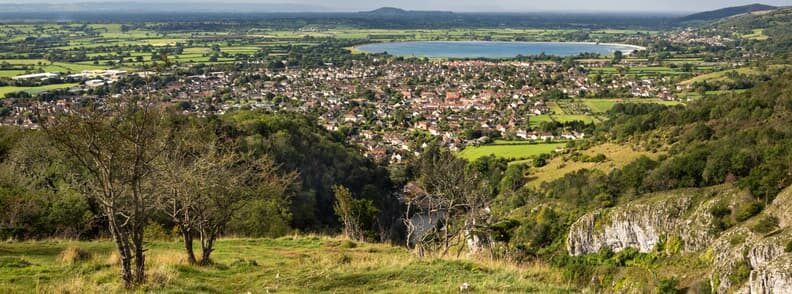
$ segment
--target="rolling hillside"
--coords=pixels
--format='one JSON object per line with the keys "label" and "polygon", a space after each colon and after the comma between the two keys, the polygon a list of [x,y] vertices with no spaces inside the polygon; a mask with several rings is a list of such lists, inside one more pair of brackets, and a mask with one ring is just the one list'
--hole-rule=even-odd
{"label": "rolling hillside", "polygon": [[759,11],[765,11],[777,9],[777,7],[767,5],[759,4],[753,4],[749,5],[732,7],[698,13],[686,16],[679,19],[680,22],[688,22],[711,21],[733,16],[748,13]]}

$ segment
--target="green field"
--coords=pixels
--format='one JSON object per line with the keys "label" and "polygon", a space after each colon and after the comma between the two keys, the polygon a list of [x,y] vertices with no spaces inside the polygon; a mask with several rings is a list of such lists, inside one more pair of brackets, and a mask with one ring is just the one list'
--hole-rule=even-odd
{"label": "green field", "polygon": [[653,103],[671,106],[681,104],[681,102],[673,101],[669,101],[660,99],[652,98],[648,99],[634,98],[626,98],[622,99],[586,99],[578,100],[590,108],[593,113],[606,113],[616,105],[622,103]]}
{"label": "green field", "polygon": [[735,69],[721,71],[700,75],[691,79],[685,80],[679,84],[684,86],[691,85],[697,82],[702,82],[707,81],[709,82],[726,81],[730,79],[726,75],[731,72],[735,72],[740,74],[751,75],[759,73],[755,68],[741,68]]}
{"label": "green field", "polygon": [[[561,286],[562,277],[546,266],[535,265],[524,267],[495,262],[455,259],[418,258],[403,248],[380,244],[356,243],[339,239],[319,237],[286,237],[277,239],[220,239],[213,255],[214,265],[203,267],[186,264],[180,241],[158,241],[149,243],[146,255],[148,276],[146,285],[137,292],[172,293],[415,293],[455,293],[463,283],[468,283],[477,292],[505,292],[517,293],[540,292],[571,292]],[[69,241],[34,241],[21,243],[9,242],[0,243],[0,293],[110,293],[123,292],[116,258],[111,258],[114,244],[110,241],[77,242]],[[85,260],[68,263],[60,260],[59,255],[66,247],[76,247],[87,251],[92,255]]]}
{"label": "green field", "polygon": [[558,148],[563,148],[567,143],[534,143],[523,141],[497,141],[493,143],[485,145],[468,147],[461,151],[458,155],[463,158],[471,161],[485,156],[494,155],[500,158],[504,158],[514,160],[524,159],[533,156],[552,153]]}
{"label": "green field", "polygon": [[764,33],[764,29],[754,29],[751,34],[746,34],[741,36],[742,38],[752,40],[756,40],[761,41],[766,40],[770,37]]}
{"label": "green field", "polygon": [[[568,35],[580,31],[568,29],[467,28],[435,29],[370,29],[341,26],[335,27],[309,26],[299,29],[282,29],[263,27],[253,27],[237,31],[164,31],[156,29],[159,23],[146,23],[126,31],[122,30],[122,25],[117,23],[104,24],[100,23],[90,24],[85,27],[69,24],[42,23],[38,24],[10,24],[0,25],[0,36],[10,44],[23,41],[27,38],[53,38],[64,40],[41,46],[42,51],[55,50],[63,53],[80,54],[86,56],[73,63],[50,64],[39,55],[24,60],[25,52],[0,52],[0,58],[4,58],[12,64],[26,64],[33,67],[24,70],[31,71],[77,72],[87,69],[126,68],[142,66],[137,57],[142,57],[144,62],[151,62],[152,52],[164,47],[173,47],[179,44],[183,51],[170,56],[172,61],[184,64],[207,63],[210,56],[216,54],[210,49],[214,46],[219,46],[221,55],[216,63],[228,63],[236,60],[235,56],[256,54],[262,50],[269,50],[269,56],[278,56],[285,46],[311,46],[322,42],[322,38],[332,38],[340,40],[365,40],[370,42],[447,40],[452,41],[486,40],[499,41],[569,41]],[[638,34],[653,34],[657,32],[632,30],[591,30],[592,38],[621,39]],[[141,46],[152,46],[149,51],[140,51]],[[11,76],[17,73],[0,73],[0,77]]]}
{"label": "green field", "polygon": [[[655,75],[661,74],[664,75],[678,75],[689,74],[680,70],[667,67],[658,66],[654,67],[648,66],[642,66],[640,67],[623,67],[625,74],[636,75],[640,76]],[[611,67],[591,68],[590,71],[591,74],[615,74],[619,72],[620,67],[609,66]]]}
{"label": "green field", "polygon": [[59,89],[65,89],[73,87],[78,84],[72,83],[67,84],[57,84],[35,87],[24,87],[8,86],[0,87],[0,98],[5,97],[6,94],[16,92],[22,92],[22,91],[30,93],[32,95],[34,95],[45,91]]}

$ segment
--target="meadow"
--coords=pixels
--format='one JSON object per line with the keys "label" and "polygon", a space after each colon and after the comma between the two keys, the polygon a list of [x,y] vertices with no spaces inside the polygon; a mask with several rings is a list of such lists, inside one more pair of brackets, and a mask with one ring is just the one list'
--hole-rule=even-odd
{"label": "meadow", "polygon": [[592,113],[599,114],[606,113],[616,105],[618,104],[635,103],[652,103],[665,105],[670,106],[678,105],[683,103],[676,101],[670,101],[654,98],[604,98],[602,99],[580,99],[575,101],[582,103],[588,107]]}
{"label": "meadow", "polygon": [[543,154],[548,154],[554,152],[557,148],[562,148],[567,144],[563,142],[543,143],[539,143],[524,141],[506,141],[498,140],[493,143],[485,145],[467,147],[457,155],[463,158],[472,161],[485,156],[493,155],[500,158],[505,158],[511,160],[519,160]]}
{"label": "meadow", "polygon": [[5,95],[9,93],[20,92],[26,92],[32,95],[35,95],[42,92],[51,90],[62,89],[67,89],[78,85],[74,83],[67,83],[65,84],[56,84],[34,87],[26,87],[6,86],[0,87],[0,97],[5,97]]}
{"label": "meadow", "polygon": [[560,178],[569,173],[584,169],[597,170],[607,173],[614,169],[620,168],[632,162],[642,156],[646,156],[653,159],[657,159],[661,153],[656,153],[634,150],[629,146],[610,143],[606,143],[592,147],[580,152],[581,154],[592,157],[601,154],[606,155],[606,160],[602,162],[586,162],[570,160],[564,156],[558,156],[549,161],[548,164],[542,167],[532,169],[528,179],[528,186],[535,188],[544,182],[550,182]]}
{"label": "meadow", "polygon": [[[212,266],[187,265],[179,241],[157,241],[149,243],[147,254],[148,282],[138,292],[175,293],[268,293],[273,292],[296,293],[458,293],[460,285],[468,282],[473,292],[529,293],[562,293],[573,292],[563,284],[561,275],[545,265],[536,264],[521,266],[472,258],[419,258],[404,248],[390,245],[354,242],[336,238],[312,236],[293,236],[274,239],[223,239],[218,242]],[[0,293],[113,293],[126,292],[120,282],[118,261],[113,252],[113,244],[110,240],[85,242],[58,240],[15,242],[0,243]]]}

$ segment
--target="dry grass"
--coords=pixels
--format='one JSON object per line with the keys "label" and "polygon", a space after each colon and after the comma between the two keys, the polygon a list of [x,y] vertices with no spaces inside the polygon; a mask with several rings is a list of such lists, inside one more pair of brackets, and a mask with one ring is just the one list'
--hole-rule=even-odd
{"label": "dry grass", "polygon": [[93,254],[90,252],[74,246],[69,246],[60,253],[58,257],[59,261],[66,264],[74,264],[80,262],[89,260],[92,258]]}
{"label": "dry grass", "polygon": [[149,269],[147,273],[146,287],[149,289],[161,289],[166,287],[176,280],[178,276],[178,272],[174,269],[173,265],[158,264]]}
{"label": "dry grass", "polygon": [[562,155],[553,159],[545,166],[534,170],[532,174],[529,178],[528,186],[534,188],[538,187],[542,182],[550,182],[554,180],[562,178],[566,174],[584,169],[594,170],[594,169],[602,171],[606,173],[613,169],[620,168],[632,162],[642,156],[646,156],[655,160],[660,154],[643,151],[635,151],[631,147],[617,144],[607,143],[598,145],[583,151],[580,153],[590,156],[595,156],[598,154],[603,154],[609,159],[602,163],[565,161]]}
{"label": "dry grass", "polygon": [[117,252],[113,252],[107,257],[106,262],[106,264],[113,266],[117,266],[120,265],[120,258]]}
{"label": "dry grass", "polygon": [[[237,238],[219,240],[218,249],[214,255],[217,265],[209,267],[187,265],[180,244],[172,242],[152,242],[147,253],[147,282],[134,292],[175,293],[263,293],[268,290],[290,293],[318,293],[322,292],[351,293],[383,292],[388,293],[450,293],[458,291],[460,285],[469,284],[473,292],[500,292],[505,293],[548,292],[557,293],[572,290],[563,283],[546,283],[541,281],[555,281],[557,275],[542,265],[514,265],[507,262],[473,257],[419,258],[401,247],[356,241],[356,246],[342,246],[345,239],[314,235],[264,239]],[[98,242],[80,242],[78,246],[93,253],[93,258],[74,266],[67,266],[56,261],[58,252],[76,243],[65,244],[34,242],[22,244],[0,244],[0,248],[20,258],[31,250],[45,251],[58,248],[48,256],[37,257],[31,261],[42,274],[31,277],[29,268],[13,269],[4,274],[0,271],[0,293],[126,293],[119,276],[118,258],[110,241]],[[13,284],[2,283],[13,278]]]}
{"label": "dry grass", "polygon": [[160,251],[150,252],[147,256],[147,261],[151,262],[152,264],[170,266],[180,265],[184,265],[188,264],[185,252],[173,250],[164,250]]}
{"label": "dry grass", "polygon": [[87,278],[80,276],[76,276],[57,284],[51,289],[47,289],[46,293],[47,292],[62,294],[69,294],[94,293],[98,291],[92,284],[88,282]]}

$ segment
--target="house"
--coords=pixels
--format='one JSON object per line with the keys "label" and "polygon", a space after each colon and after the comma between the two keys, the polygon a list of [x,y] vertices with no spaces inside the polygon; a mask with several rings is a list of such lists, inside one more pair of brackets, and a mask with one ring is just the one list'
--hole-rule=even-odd
{"label": "house", "polygon": [[95,80],[90,80],[85,82],[85,84],[87,87],[94,88],[106,85],[106,83],[104,80],[98,79],[93,79]]}
{"label": "house", "polygon": [[518,137],[527,140],[529,137],[527,131],[520,129],[521,130],[517,130],[515,134],[517,138]]}
{"label": "house", "polygon": [[457,91],[447,91],[446,94],[446,102],[451,103],[455,103],[459,101],[461,97],[461,94]]}

